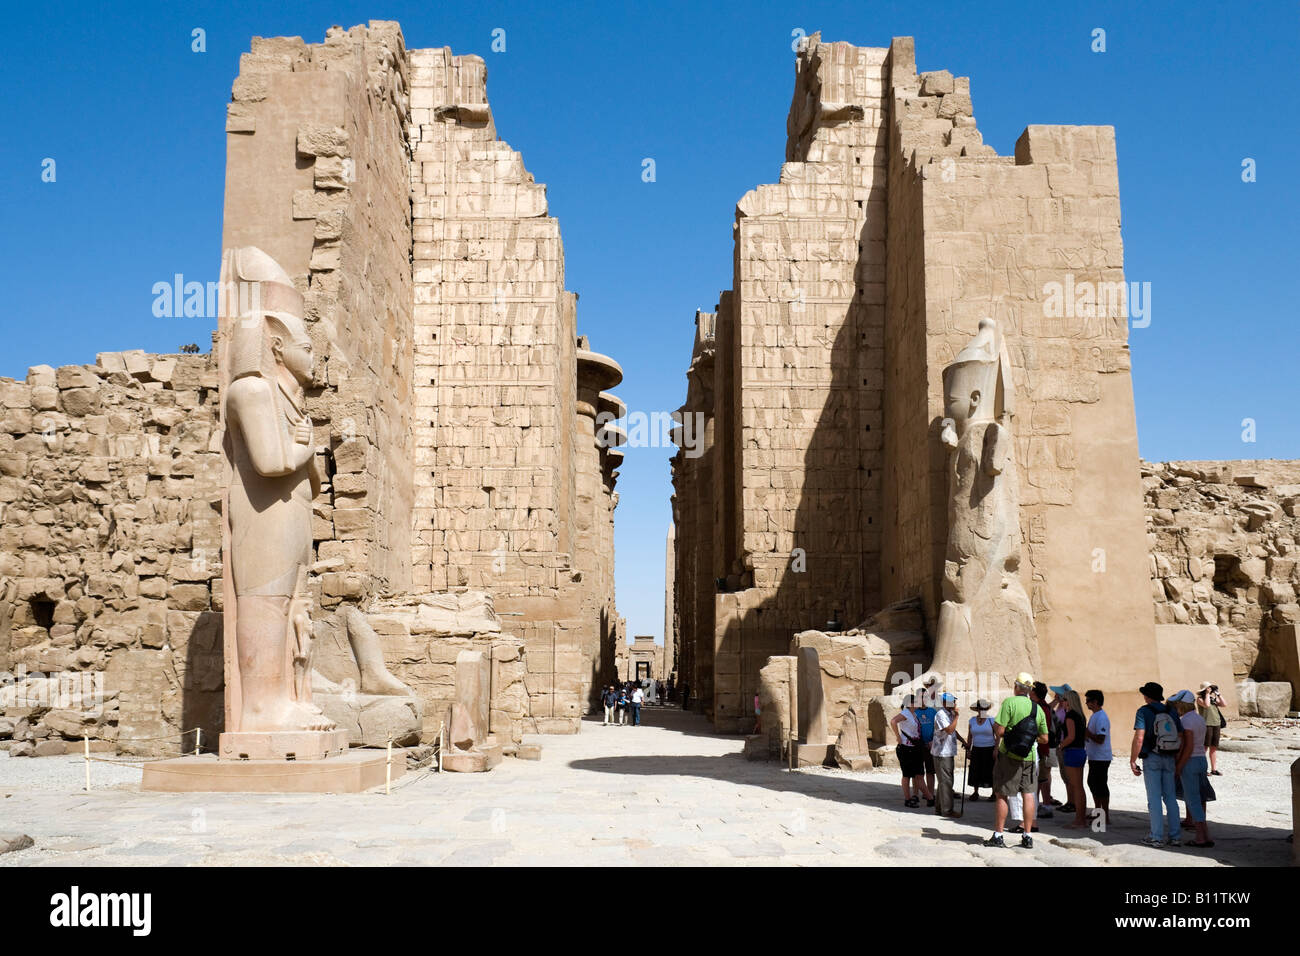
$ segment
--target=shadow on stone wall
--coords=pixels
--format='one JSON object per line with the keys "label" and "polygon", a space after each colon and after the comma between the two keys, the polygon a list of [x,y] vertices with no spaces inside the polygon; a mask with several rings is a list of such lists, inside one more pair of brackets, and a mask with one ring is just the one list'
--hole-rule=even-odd
{"label": "shadow on stone wall", "polygon": [[[203,750],[215,752],[219,735],[224,728],[224,680],[223,615],[216,611],[206,611],[199,614],[187,637],[183,653],[184,663],[181,675],[181,729],[186,731],[200,727]],[[193,735],[186,735],[185,746],[191,750],[194,743]],[[174,648],[179,657],[182,649]]]}

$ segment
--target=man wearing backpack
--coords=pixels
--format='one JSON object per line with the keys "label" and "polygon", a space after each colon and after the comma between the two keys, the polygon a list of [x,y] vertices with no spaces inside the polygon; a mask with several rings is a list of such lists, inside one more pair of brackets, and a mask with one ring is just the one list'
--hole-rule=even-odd
{"label": "man wearing backpack", "polygon": [[[1155,682],[1149,682],[1138,689],[1146,702],[1137,711],[1131,748],[1130,766],[1134,775],[1144,777],[1150,821],[1150,834],[1141,841],[1148,846],[1178,846],[1181,834],[1179,810],[1176,797],[1176,769],[1185,747],[1190,750],[1190,742],[1184,736],[1178,714],[1164,702],[1163,687]],[[1167,814],[1162,827],[1162,802]]]}
{"label": "man wearing backpack", "polygon": [[1013,696],[1004,699],[994,723],[994,732],[998,745],[993,773],[993,787],[996,798],[995,831],[983,844],[989,847],[1005,847],[1003,832],[1009,809],[1008,797],[1020,794],[1023,803],[1024,829],[1019,846],[1031,849],[1038,775],[1037,747],[1047,742],[1047,722],[1044,709],[1027,696],[1034,682],[1031,675],[1022,672],[1015,679]]}

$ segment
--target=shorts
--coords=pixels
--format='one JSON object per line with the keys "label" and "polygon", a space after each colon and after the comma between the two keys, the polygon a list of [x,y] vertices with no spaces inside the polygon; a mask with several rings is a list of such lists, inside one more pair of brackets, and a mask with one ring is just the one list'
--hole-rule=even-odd
{"label": "shorts", "polygon": [[1207,726],[1206,730],[1205,747],[1214,747],[1216,748],[1220,746],[1220,738],[1221,726],[1215,726],[1211,727]]}
{"label": "shorts", "polygon": [[1058,766],[1058,762],[1055,750],[1049,750],[1046,755],[1040,755],[1038,762],[1040,771],[1047,770]]}
{"label": "shorts", "polygon": [[999,751],[996,757],[993,772],[993,788],[996,793],[1006,797],[1021,793],[1035,794],[1038,787],[1038,769],[1037,762],[1033,760],[1018,760]]}
{"label": "shorts", "polygon": [[935,772],[934,756],[929,749],[929,743],[924,743],[921,745],[922,751],[922,758],[924,766],[924,772],[929,775],[933,775]]}
{"label": "shorts", "polygon": [[1064,766],[1068,768],[1081,768],[1085,766],[1086,760],[1086,752],[1085,748],[1068,748],[1063,751],[1063,756]]}
{"label": "shorts", "polygon": [[921,745],[908,746],[900,744],[896,749],[901,769],[901,773],[904,778],[909,779],[924,775],[923,749]]}

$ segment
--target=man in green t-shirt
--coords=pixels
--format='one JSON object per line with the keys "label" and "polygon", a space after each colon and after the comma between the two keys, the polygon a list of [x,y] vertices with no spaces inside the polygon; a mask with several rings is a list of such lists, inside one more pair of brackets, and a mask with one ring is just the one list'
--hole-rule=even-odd
{"label": "man in green t-shirt", "polygon": [[[1033,684],[1033,676],[1022,672],[1015,678],[1014,695],[1003,700],[994,724],[994,733],[999,742],[993,774],[993,785],[996,798],[995,831],[983,844],[990,847],[1005,847],[1003,832],[1009,809],[1008,798],[1019,793],[1023,802],[1024,830],[1020,843],[1020,847],[1033,848],[1032,834],[1035,811],[1035,796],[1038,784],[1037,744],[1047,744],[1048,732],[1045,711],[1027,696]],[[1024,757],[1009,751],[1005,735],[1032,714],[1035,718],[1036,739]]]}

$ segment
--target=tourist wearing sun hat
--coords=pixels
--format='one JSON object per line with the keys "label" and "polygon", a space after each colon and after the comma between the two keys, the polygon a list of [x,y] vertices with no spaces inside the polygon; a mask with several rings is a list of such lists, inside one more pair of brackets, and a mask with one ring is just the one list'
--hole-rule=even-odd
{"label": "tourist wearing sun hat", "polygon": [[1222,713],[1225,701],[1217,684],[1210,681],[1203,681],[1196,697],[1196,710],[1204,719],[1207,727],[1205,744],[1210,775],[1221,775],[1217,768],[1217,753],[1219,748],[1221,729],[1228,722]]}
{"label": "tourist wearing sun hat", "polygon": [[992,792],[993,780],[992,775],[997,741],[994,731],[994,722],[988,713],[992,708],[992,702],[980,697],[970,709],[977,715],[968,720],[968,730],[970,786],[974,789],[969,798],[974,801],[979,801],[979,790],[986,787],[990,789],[990,799],[994,799]]}

